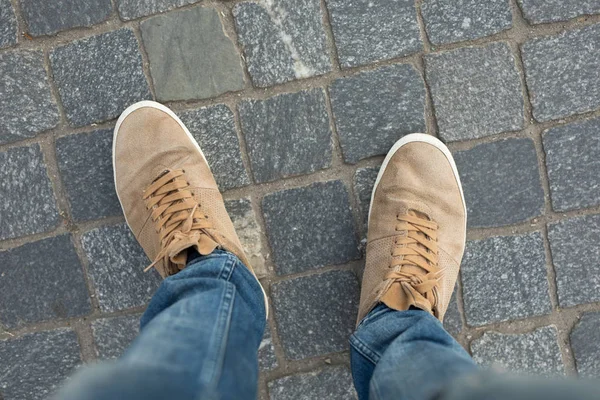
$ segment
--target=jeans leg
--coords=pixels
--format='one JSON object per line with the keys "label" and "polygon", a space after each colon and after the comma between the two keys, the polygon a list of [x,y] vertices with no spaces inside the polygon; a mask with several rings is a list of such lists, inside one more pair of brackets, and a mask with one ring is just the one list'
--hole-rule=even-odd
{"label": "jeans leg", "polygon": [[446,385],[460,376],[476,372],[477,368],[467,352],[444,330],[442,324],[428,312],[416,309],[397,311],[380,304],[363,319],[350,339],[351,349],[351,361],[354,383],[361,400],[372,399],[405,399],[424,400],[431,399]]}
{"label": "jeans leg", "polygon": [[175,275],[165,279],[151,301],[141,320],[141,333],[122,357],[114,363],[91,368],[77,376],[59,393],[59,399],[86,399],[99,400],[119,398],[138,399],[255,399],[257,391],[258,367],[257,352],[265,327],[265,307],[261,287],[251,273],[233,254],[222,251],[216,251],[209,255],[191,260],[186,269]]}

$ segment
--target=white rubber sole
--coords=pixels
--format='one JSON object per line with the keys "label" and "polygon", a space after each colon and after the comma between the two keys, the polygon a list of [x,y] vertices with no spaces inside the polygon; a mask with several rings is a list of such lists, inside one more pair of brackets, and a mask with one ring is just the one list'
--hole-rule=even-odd
{"label": "white rubber sole", "polygon": [[405,136],[396,142],[388,153],[380,169],[372,192],[370,205],[369,207],[368,220],[370,221],[371,210],[373,203],[373,198],[378,185],[389,162],[395,153],[403,146],[410,143],[418,142],[427,143],[434,146],[444,154],[451,166],[459,187],[464,209],[465,217],[465,228],[466,230],[467,216],[467,212],[465,199],[460,179],[456,165],[451,153],[444,143],[443,143],[438,139],[430,135],[419,133],[413,133]]}
{"label": "white rubber sole", "polygon": [[[115,161],[115,151],[116,141],[120,126],[123,122],[130,114],[139,109],[145,107],[157,109],[164,112],[174,119],[181,127],[209,167],[210,170],[210,166],[205,156],[197,142],[186,126],[174,112],[167,107],[157,102],[145,100],[146,101],[141,101],[134,104],[125,109],[118,119],[114,129],[113,138],[112,152],[113,172],[115,188],[117,188]],[[263,293],[266,311],[266,316],[268,319],[269,311],[268,297],[262,285],[256,276],[253,274]],[[117,194],[124,216],[125,214],[121,200],[117,190]],[[125,217],[128,227],[130,226],[126,216]]]}

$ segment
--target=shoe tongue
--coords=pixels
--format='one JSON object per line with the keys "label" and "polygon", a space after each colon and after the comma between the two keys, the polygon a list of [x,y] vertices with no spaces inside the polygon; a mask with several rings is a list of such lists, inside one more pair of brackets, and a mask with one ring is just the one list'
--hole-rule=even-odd
{"label": "shoe tongue", "polygon": [[199,234],[194,234],[183,237],[179,237],[176,242],[171,244],[172,247],[169,252],[169,258],[171,262],[176,265],[179,270],[183,269],[186,266],[188,249],[194,247],[200,255],[207,255],[213,252],[218,247],[218,243],[213,240],[208,234],[202,232]]}

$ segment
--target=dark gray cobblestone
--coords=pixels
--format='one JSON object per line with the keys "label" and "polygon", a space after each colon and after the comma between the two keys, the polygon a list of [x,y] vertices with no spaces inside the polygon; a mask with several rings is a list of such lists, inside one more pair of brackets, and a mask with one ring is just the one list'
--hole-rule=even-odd
{"label": "dark gray cobblestone", "polygon": [[495,34],[510,28],[512,24],[512,17],[509,2],[505,0],[427,0],[422,3],[422,12],[429,40],[432,44],[436,45],[475,39]]}
{"label": "dark gray cobblestone", "polygon": [[163,12],[178,7],[199,2],[201,0],[117,0],[117,5],[120,16],[123,20],[129,20],[149,15]]}
{"label": "dark gray cobblestone", "polygon": [[65,30],[76,27],[88,27],[106,20],[112,12],[111,0],[62,0],[58,3],[44,0],[19,0],[23,16],[28,27],[29,34],[33,36],[50,35]]}
{"label": "dark gray cobblestone", "polygon": [[359,0],[327,0],[334,37],[342,67],[351,67],[408,55],[422,50],[423,46],[421,41],[414,0],[377,0],[373,1]]}
{"label": "dark gray cobblestone", "polygon": [[526,19],[531,23],[542,23],[564,21],[584,15],[596,14],[600,14],[600,3],[596,0],[569,0],[568,2],[561,0],[519,0],[519,3]]}
{"label": "dark gray cobblestone", "polygon": [[97,356],[102,359],[108,359],[117,358],[121,356],[125,350],[137,336],[139,332],[140,319],[141,315],[128,315],[126,316],[115,317],[100,319],[95,321],[91,324],[93,335],[97,350]]}
{"label": "dark gray cobblestone", "polygon": [[7,340],[0,340],[0,375],[2,379],[0,383],[0,392],[2,397],[7,400],[39,400],[47,398],[67,377],[71,375],[81,363],[79,346],[77,336],[72,330],[65,328],[52,331],[27,334],[15,339]]}
{"label": "dark gray cobblestone", "polygon": [[444,318],[443,325],[446,330],[452,335],[456,337],[462,330],[463,327],[460,312],[458,306],[457,292],[458,288],[456,285]]}
{"label": "dark gray cobblestone", "polygon": [[461,268],[466,319],[469,325],[475,326],[551,313],[551,308],[548,283],[546,277],[546,262],[542,238],[539,231],[527,234],[514,236],[494,237],[482,240],[468,242]]}
{"label": "dark gray cobblestone", "polygon": [[465,140],[479,138],[494,134],[522,129],[524,122],[524,108],[521,85],[514,58],[508,45],[502,41],[481,47],[469,47],[425,56],[426,76],[430,87],[441,138],[447,141]]}
{"label": "dark gray cobblestone", "polygon": [[360,257],[356,239],[354,222],[350,211],[349,196],[341,180],[322,183],[315,183],[309,186],[277,192],[266,196],[263,201],[263,211],[269,240],[278,274],[289,274],[329,265],[342,264]]}
{"label": "dark gray cobblestone", "polygon": [[28,324],[56,319],[61,319],[85,315],[91,311],[90,301],[81,266],[69,234],[60,236],[31,243],[9,250],[0,252],[0,308],[0,323],[7,328],[18,328]]}
{"label": "dark gray cobblestone", "polygon": [[132,30],[126,28],[79,40],[57,48],[50,53],[50,58],[55,81],[69,122],[77,127],[116,118],[129,104],[151,97],[146,79],[142,70],[142,61],[137,41]]}
{"label": "dark gray cobblestone", "polygon": [[353,331],[358,310],[359,286],[356,276],[351,271],[331,271],[320,274],[283,281],[272,285],[271,290],[272,301],[279,335],[287,358],[297,360],[322,354],[347,350],[349,336]]}
{"label": "dark gray cobblestone", "polygon": [[264,335],[259,347],[258,352],[259,366],[261,371],[266,371],[271,370],[277,368],[278,364],[275,353],[271,331],[269,324],[267,324]]}
{"label": "dark gray cobblestone", "polygon": [[299,374],[284,377],[268,383],[268,389],[271,400],[290,400],[313,399],[327,399],[346,400],[357,399],[357,395],[353,386],[351,373],[346,366],[330,366],[312,372]]}
{"label": "dark gray cobblestone", "polygon": [[575,326],[570,336],[571,346],[573,350],[576,363],[577,371],[581,377],[600,378],[600,348],[597,346],[600,341],[600,312],[594,313],[586,313],[582,315],[581,319]]}
{"label": "dark gray cobblestone", "polygon": [[17,22],[13,7],[12,6],[10,0],[0,0],[0,48],[7,47],[16,44],[17,40]]}
{"label": "dark gray cobblestone", "polygon": [[600,118],[582,122],[569,124],[546,131],[543,135],[543,142],[546,155],[546,165],[550,183],[552,206],[555,211],[564,211],[600,205],[600,157]]}
{"label": "dark gray cobblestone", "polygon": [[466,200],[468,215],[468,226],[472,228],[502,226],[526,221],[541,215],[544,209],[544,194],[542,189],[534,144],[530,139],[508,139],[480,145],[468,150],[455,153],[454,156],[461,179]]}
{"label": "dark gray cobblestone", "polygon": [[557,36],[531,40],[522,46],[522,53],[530,99],[533,107],[533,115],[537,121],[547,121],[585,112],[600,108],[600,23],[583,28],[567,31]]}
{"label": "dark gray cobblestone", "polygon": [[494,332],[486,332],[481,338],[474,341],[471,345],[474,360],[481,365],[498,367],[513,373],[524,373],[535,375],[555,376],[564,374],[564,368],[558,343],[556,326],[550,326],[541,328],[529,333],[521,334],[505,334]]}
{"label": "dark gray cobblestone", "polygon": [[367,229],[369,209],[371,201],[372,193],[377,176],[380,168],[378,167],[370,167],[366,168],[358,168],[354,176],[354,191],[357,196],[361,214],[365,230]]}
{"label": "dark gray cobblestone", "polygon": [[596,301],[600,301],[600,254],[596,245],[600,242],[600,215],[577,217],[548,225],[548,233],[556,277],[558,297],[561,306],[567,307]]}
{"label": "dark gray cobblestone", "polygon": [[337,79],[330,86],[332,108],[345,162],[354,163],[371,156],[385,154],[397,140],[406,134],[425,131],[424,109],[425,101],[425,90],[423,81],[418,71],[412,65],[398,64],[363,73],[350,77]]}

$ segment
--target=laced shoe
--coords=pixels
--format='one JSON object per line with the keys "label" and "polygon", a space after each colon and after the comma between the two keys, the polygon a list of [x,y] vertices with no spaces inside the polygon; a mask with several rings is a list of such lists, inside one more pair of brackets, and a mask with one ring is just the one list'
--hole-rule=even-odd
{"label": "laced shoe", "polygon": [[254,274],[230,219],[225,208],[223,200],[205,157],[197,143],[180,119],[166,107],[153,101],[142,101],[131,106],[122,113],[115,127],[113,141],[113,161],[115,186],[127,223],[152,263],[146,269],[155,268],[163,278],[177,273],[186,266],[188,250],[193,248],[202,255],[208,255],[218,248],[226,250],[236,255],[249,270]]}
{"label": "laced shoe", "polygon": [[406,310],[413,306],[429,312],[442,321],[453,291],[464,251],[466,234],[466,208],[459,176],[451,153],[443,143],[432,136],[423,134],[412,134],[404,137],[394,145],[384,160],[374,187],[370,206],[365,271],[363,277],[358,323],[380,302],[395,310]]}

